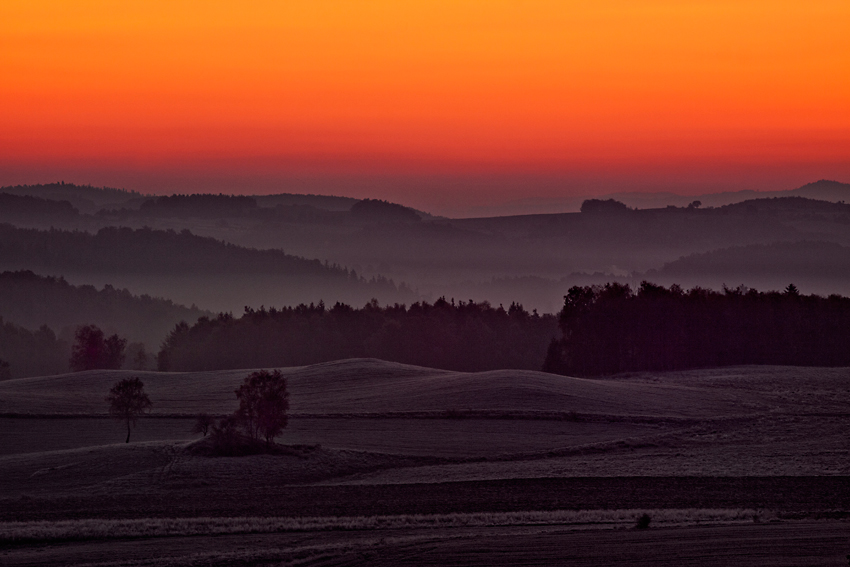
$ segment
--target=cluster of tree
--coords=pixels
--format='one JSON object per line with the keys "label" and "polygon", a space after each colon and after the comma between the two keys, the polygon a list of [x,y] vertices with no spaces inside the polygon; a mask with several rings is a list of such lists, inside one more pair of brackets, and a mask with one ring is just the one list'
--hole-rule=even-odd
{"label": "cluster of tree", "polygon": [[247,309],[240,319],[224,313],[213,319],[202,317],[193,327],[181,322],[167,337],[158,356],[159,370],[183,371],[302,365],[354,357],[368,357],[435,368],[464,371],[480,371],[496,369],[538,369],[548,345],[557,332],[557,322],[554,316],[527,312],[521,305],[512,304],[509,309],[495,308],[488,303],[446,301],[443,297],[432,305],[426,302],[381,307],[374,300],[359,310],[338,302],[329,310],[321,303],[281,309]]}
{"label": "cluster of tree", "polygon": [[10,322],[5,322],[0,316],[0,379],[19,378],[31,376],[49,375],[67,372],[70,346],[65,341],[59,340],[51,329],[43,324],[37,331],[32,331]]}
{"label": "cluster of tree", "polygon": [[74,329],[82,323],[93,323],[102,328],[117,330],[131,340],[151,345],[159,345],[163,337],[181,320],[195,320],[201,316],[211,314],[194,307],[188,308],[160,298],[153,298],[149,295],[135,296],[125,289],[117,289],[107,284],[101,291],[90,285],[75,286],[70,284],[63,278],[41,276],[30,271],[0,272],[0,313],[8,320],[28,328],[35,328],[44,324],[65,336],[63,329]]}
{"label": "cluster of tree", "polygon": [[125,366],[128,350],[132,353],[127,365],[137,369],[144,369],[148,367],[148,356],[143,345],[139,343],[131,343],[116,334],[107,337],[96,325],[85,325],[77,327],[73,344],[57,338],[56,334],[47,326],[43,325],[34,332],[10,322],[4,322],[0,316],[0,380],[4,379],[51,375],[64,373],[69,370],[76,371],[99,369],[119,369]]}
{"label": "cluster of tree", "polygon": [[635,293],[628,285],[612,283],[601,286],[575,286],[568,291],[560,318],[561,338],[552,342],[545,359],[544,370],[567,375],[590,376],[635,371],[655,371],[748,364],[823,366],[850,366],[850,298],[834,295],[828,297],[801,295],[795,286],[789,285],[784,292],[760,292],[742,287],[718,292],[697,287],[686,291],[675,285],[667,288],[644,281]]}
{"label": "cluster of tree", "polygon": [[[214,452],[218,454],[232,455],[256,451],[257,444],[264,440],[266,449],[270,448],[275,437],[279,435],[288,423],[289,395],[287,389],[287,381],[279,370],[272,371],[260,370],[248,375],[235,393],[239,403],[237,410],[231,415],[223,418],[217,423],[211,425]],[[210,417],[202,413],[198,418],[194,430],[206,429],[210,422]],[[244,433],[244,437],[239,434],[240,430]]]}
{"label": "cluster of tree", "polygon": [[597,199],[588,199],[583,202],[579,211],[584,214],[599,215],[621,214],[629,212],[632,210],[625,204],[619,201],[612,199],[603,200]]}
{"label": "cluster of tree", "polygon": [[7,224],[0,224],[0,264],[27,266],[31,268],[81,272],[86,271],[136,273],[204,274],[211,273],[313,275],[331,278],[357,278],[345,268],[287,254],[280,250],[260,250],[233,245],[216,239],[194,235],[189,231],[138,229],[111,227],[102,228],[95,234],[79,231],[20,229]]}
{"label": "cluster of tree", "polygon": [[369,199],[364,199],[354,204],[350,210],[352,217],[363,220],[385,222],[416,222],[421,221],[420,216],[413,209],[397,204],[381,200]]}
{"label": "cluster of tree", "polygon": [[138,192],[105,187],[97,187],[90,185],[78,185],[61,181],[56,183],[28,185],[6,186],[0,188],[0,192],[12,194],[33,196],[56,201],[68,201],[76,208],[85,213],[93,213],[103,206],[126,204],[142,200],[143,196]]}
{"label": "cluster of tree", "polygon": [[124,363],[127,340],[120,337],[116,334],[106,337],[101,329],[94,325],[84,325],[77,329],[69,363],[71,370],[76,372],[97,369],[120,369]]}
{"label": "cluster of tree", "polygon": [[227,217],[240,216],[258,207],[257,202],[253,197],[218,194],[202,194],[176,195],[162,196],[143,202],[139,208],[141,214],[165,217]]}
{"label": "cluster of tree", "polygon": [[271,372],[264,370],[254,372],[246,377],[241,386],[234,391],[240,405],[233,414],[224,417],[216,422],[215,418],[206,413],[199,414],[192,428],[192,433],[201,434],[205,437],[211,432],[213,453],[217,455],[236,455],[256,452],[257,444],[262,440],[266,441],[263,450],[268,450],[275,439],[287,425],[289,403],[286,379],[278,368]]}

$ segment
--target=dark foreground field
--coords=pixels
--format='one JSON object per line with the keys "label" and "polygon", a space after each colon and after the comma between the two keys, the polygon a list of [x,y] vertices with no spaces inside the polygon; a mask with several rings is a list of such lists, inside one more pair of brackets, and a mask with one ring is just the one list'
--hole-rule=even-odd
{"label": "dark foreground field", "polygon": [[108,543],[85,541],[13,548],[0,551],[4,565],[231,565],[302,565],[325,566],[374,565],[382,566],[403,565],[445,566],[548,565],[730,566],[845,566],[848,537],[848,524],[835,522],[794,522],[737,526],[697,526],[643,530],[576,530],[554,526],[537,527],[429,529],[425,530],[367,530],[343,532],[312,532],[159,538],[138,538],[112,541]]}
{"label": "dark foreground field", "polygon": [[[586,380],[530,372],[452,373],[359,359],[288,370],[293,418],[279,441],[283,454],[209,458],[196,450],[199,437],[188,434],[195,412],[225,413],[235,406],[234,388],[247,371],[142,375],[154,406],[153,416],[140,420],[131,443],[124,445],[121,427],[104,416],[103,392],[123,373],[97,372],[0,382],[0,510],[0,565],[520,565],[524,564],[751,565],[846,565],[850,546],[850,369],[748,367]],[[648,529],[636,529],[636,519],[645,513],[652,519]]]}

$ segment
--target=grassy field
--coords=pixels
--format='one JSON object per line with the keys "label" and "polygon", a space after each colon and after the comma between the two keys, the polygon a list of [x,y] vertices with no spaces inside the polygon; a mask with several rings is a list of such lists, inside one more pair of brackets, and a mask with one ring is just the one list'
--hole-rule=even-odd
{"label": "grassy field", "polygon": [[[98,371],[0,382],[0,561],[4,564],[200,565],[297,564],[522,564],[512,550],[528,547],[527,564],[567,561],[586,565],[602,559],[572,534],[578,530],[611,549],[607,561],[627,560],[639,564],[714,564],[827,565],[840,555],[850,530],[850,369],[742,367],[659,374],[637,374],[590,380],[523,371],[456,373],[371,360],[349,360],[285,370],[289,383],[292,419],[278,442],[292,448],[282,454],[227,458],[204,457],[192,449],[201,437],[189,432],[196,413],[227,414],[237,407],[234,389],[251,370],[193,373]],[[139,375],[154,405],[151,416],[140,419],[128,445],[123,443],[123,427],[106,416],[105,393],[116,380]],[[805,552],[782,563],[787,541],[797,541]],[[654,518],[650,530],[633,530],[635,517],[645,512]],[[737,553],[728,544],[745,528],[754,532]],[[162,551],[146,557],[154,542]]]}
{"label": "grassy field", "polygon": [[[625,417],[682,418],[731,417],[769,409],[758,394],[744,389],[731,391],[700,382],[691,385],[672,380],[658,381],[649,376],[625,380],[589,380],[529,371],[498,371],[475,373],[448,372],[368,359],[356,359],[283,370],[288,380],[292,415],[373,414],[420,412],[493,412],[512,414],[580,412],[584,414]],[[0,414],[57,414],[102,415],[106,413],[104,394],[115,381],[128,376],[140,376],[153,403],[152,412],[157,415],[192,415],[202,411],[215,414],[228,413],[234,408],[234,390],[251,370],[184,373],[98,371],[22,379],[0,382]]]}

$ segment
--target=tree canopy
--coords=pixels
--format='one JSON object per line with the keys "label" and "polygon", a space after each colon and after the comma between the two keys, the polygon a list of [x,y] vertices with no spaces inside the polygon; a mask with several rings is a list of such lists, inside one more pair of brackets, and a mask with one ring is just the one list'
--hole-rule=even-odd
{"label": "tree canopy", "polygon": [[235,391],[239,402],[239,407],[235,415],[251,439],[255,441],[264,439],[267,445],[271,444],[272,440],[281,433],[287,424],[287,411],[289,407],[287,385],[286,380],[279,369],[273,371],[261,370],[252,373],[244,379],[244,383]]}
{"label": "tree canopy", "polygon": [[697,287],[687,291],[676,285],[667,288],[644,281],[635,292],[627,285],[612,283],[601,286],[572,287],[568,292],[560,316],[561,338],[551,343],[544,365],[544,371],[581,376],[601,375],[635,371],[656,371],[749,364],[820,366],[850,366],[850,298],[834,295],[827,297],[801,294],[792,283],[783,291],[760,292],[746,288],[725,288],[720,292]]}
{"label": "tree canopy", "polygon": [[340,302],[328,310],[322,303],[279,309],[246,309],[241,319],[225,313],[213,318],[201,317],[195,325],[178,324],[166,338],[158,355],[159,370],[182,371],[295,366],[348,358],[367,357],[448,370],[475,371],[510,368],[539,369],[549,343],[558,330],[555,316],[529,313],[520,305],[514,303],[507,309],[483,303],[449,301],[443,298],[433,304],[416,302],[409,307],[397,304],[381,308],[375,300],[358,310]]}
{"label": "tree canopy", "polygon": [[137,417],[148,411],[152,404],[144,389],[144,383],[137,377],[123,379],[112,386],[106,400],[109,404],[109,414],[118,420],[126,423],[127,429],[127,436],[125,442],[129,444],[131,425],[135,425]]}
{"label": "tree canopy", "polygon": [[76,332],[70,360],[70,367],[74,372],[96,369],[120,369],[124,361],[127,341],[115,334],[105,338],[103,331],[94,325],[79,326]]}

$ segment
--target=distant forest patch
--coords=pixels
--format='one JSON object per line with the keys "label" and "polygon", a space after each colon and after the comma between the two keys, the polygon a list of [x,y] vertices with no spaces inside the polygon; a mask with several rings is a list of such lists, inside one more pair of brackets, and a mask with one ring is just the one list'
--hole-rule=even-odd
{"label": "distant forest patch", "polygon": [[46,325],[62,335],[62,330],[70,330],[64,338],[69,340],[78,325],[93,324],[126,337],[131,341],[139,341],[151,347],[158,347],[164,336],[181,320],[195,321],[198,317],[211,314],[196,308],[188,308],[165,299],[151,297],[147,295],[135,296],[125,289],[117,289],[108,285],[100,290],[90,285],[74,286],[60,277],[42,276],[30,271],[0,272],[0,314],[7,320],[28,328],[36,328]]}
{"label": "distant forest patch", "polygon": [[350,210],[352,216],[359,219],[372,221],[395,222],[417,222],[421,220],[420,216],[412,209],[396,204],[381,200],[369,199],[364,199],[354,204]]}
{"label": "distant forest patch", "polygon": [[347,269],[287,254],[280,249],[260,250],[233,245],[213,238],[197,236],[188,231],[141,229],[136,230],[124,227],[108,227],[100,229],[96,234],[80,231],[20,229],[7,224],[0,224],[0,265],[22,265],[32,269],[50,269],[63,272],[96,271],[100,272],[188,274],[192,275],[214,273],[310,275],[342,279],[355,277]]}
{"label": "distant forest patch", "polygon": [[595,376],[637,371],[659,371],[750,364],[814,366],[850,366],[850,298],[834,295],[827,297],[800,294],[794,285],[789,285],[784,292],[760,292],[742,287],[718,292],[697,287],[687,291],[676,285],[667,288],[644,281],[635,292],[627,285],[612,283],[601,286],[572,287],[565,297],[565,304],[560,316],[561,339],[552,342],[544,366],[545,371],[574,376]]}
{"label": "distant forest patch", "polygon": [[519,305],[495,308],[488,303],[458,302],[439,299],[433,305],[426,302],[382,307],[373,301],[360,310],[338,303],[328,310],[322,303],[279,309],[247,309],[240,319],[224,313],[215,318],[201,318],[193,327],[181,322],[167,337],[158,356],[158,368],[163,371],[180,371],[295,366],[356,357],[368,357],[434,368],[463,371],[480,371],[498,369],[539,369],[548,345],[558,330],[555,316],[528,312]]}
{"label": "distant forest patch", "polygon": [[5,322],[0,316],[0,380],[33,376],[41,376],[67,372],[70,349],[69,343],[58,339],[53,331],[44,324],[34,332],[9,322]]}
{"label": "distant forest patch", "polygon": [[239,216],[257,208],[257,201],[253,197],[218,194],[193,194],[191,195],[180,195],[162,196],[143,202],[140,207],[140,213],[156,216],[169,217],[187,217],[191,216],[210,217],[218,217]]}
{"label": "distant forest patch", "polygon": [[68,200],[56,201],[28,195],[22,195],[0,192],[0,220],[7,221],[39,219],[44,220],[63,220],[77,217],[79,212]]}

